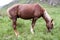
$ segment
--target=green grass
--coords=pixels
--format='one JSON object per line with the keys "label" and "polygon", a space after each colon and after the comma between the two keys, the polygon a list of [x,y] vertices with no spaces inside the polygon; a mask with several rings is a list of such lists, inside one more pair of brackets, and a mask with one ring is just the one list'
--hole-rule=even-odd
{"label": "green grass", "polygon": [[2,15],[3,17],[0,16],[0,40],[60,40],[60,8],[58,7],[52,7],[44,4],[42,5],[45,9],[46,7],[46,9],[51,17],[53,18],[55,25],[54,23],[54,27],[50,33],[47,32],[47,29],[45,25],[45,20],[44,22],[43,18],[39,18],[36,23],[34,30],[35,30],[35,34],[33,36],[30,31],[31,21],[29,20],[18,19],[17,22],[17,29],[19,32],[20,33],[18,39],[15,35],[12,27],[12,22],[11,21],[6,15],[6,9],[2,9],[1,12],[1,13],[5,15]]}

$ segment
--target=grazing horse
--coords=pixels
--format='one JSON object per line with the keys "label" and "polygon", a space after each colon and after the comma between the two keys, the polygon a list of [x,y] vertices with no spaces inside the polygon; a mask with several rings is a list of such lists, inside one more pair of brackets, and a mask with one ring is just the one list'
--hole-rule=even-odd
{"label": "grazing horse", "polygon": [[13,24],[12,23],[14,30],[14,31],[17,37],[19,33],[16,29],[16,24],[17,18],[27,19],[25,20],[29,19],[32,19],[31,32],[33,35],[34,33],[34,26],[36,22],[37,19],[41,17],[45,20],[48,31],[50,31],[53,27],[53,20],[49,15],[45,9],[43,8],[38,4],[16,4],[11,7],[7,9],[8,15],[10,19],[11,19]]}

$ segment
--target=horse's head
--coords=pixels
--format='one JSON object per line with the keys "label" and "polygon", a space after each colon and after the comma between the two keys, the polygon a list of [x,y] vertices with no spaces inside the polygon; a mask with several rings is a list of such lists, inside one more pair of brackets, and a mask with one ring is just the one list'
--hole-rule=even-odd
{"label": "horse's head", "polygon": [[53,19],[46,24],[46,25],[48,29],[48,31],[52,31],[51,30],[53,27],[53,23],[54,25],[53,20]]}
{"label": "horse's head", "polygon": [[53,18],[50,23],[51,30],[53,27]]}
{"label": "horse's head", "polygon": [[46,21],[46,25],[49,32],[53,27],[53,20],[50,16],[46,10],[45,10],[42,17],[44,17],[42,18]]}

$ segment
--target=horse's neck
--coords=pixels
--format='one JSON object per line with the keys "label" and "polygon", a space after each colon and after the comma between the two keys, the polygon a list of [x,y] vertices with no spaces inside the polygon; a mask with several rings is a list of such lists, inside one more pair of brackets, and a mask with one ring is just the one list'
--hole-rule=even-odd
{"label": "horse's neck", "polygon": [[43,16],[44,20],[47,22],[51,21],[51,18],[45,9]]}

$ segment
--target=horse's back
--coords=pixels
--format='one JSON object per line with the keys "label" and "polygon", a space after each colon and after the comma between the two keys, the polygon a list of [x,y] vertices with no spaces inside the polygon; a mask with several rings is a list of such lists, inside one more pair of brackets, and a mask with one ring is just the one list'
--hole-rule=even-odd
{"label": "horse's back", "polygon": [[[9,8],[9,14],[13,16],[14,18],[15,16],[18,17],[16,16],[27,19],[34,18],[36,16],[40,16],[41,14],[41,9],[43,8],[41,8],[39,4],[17,4],[13,5],[13,6]],[[44,10],[42,10],[42,11],[43,11]]]}
{"label": "horse's back", "polygon": [[[32,18],[36,16],[39,16],[40,14],[40,8],[39,4],[21,4],[23,5],[19,5],[19,9],[18,7],[19,11],[18,15],[23,18]],[[35,12],[36,12],[36,13],[35,14]]]}
{"label": "horse's back", "polygon": [[18,11],[19,9],[18,14],[19,16],[26,19],[27,18],[32,18],[34,15],[34,6],[30,4],[23,4],[19,6]]}

